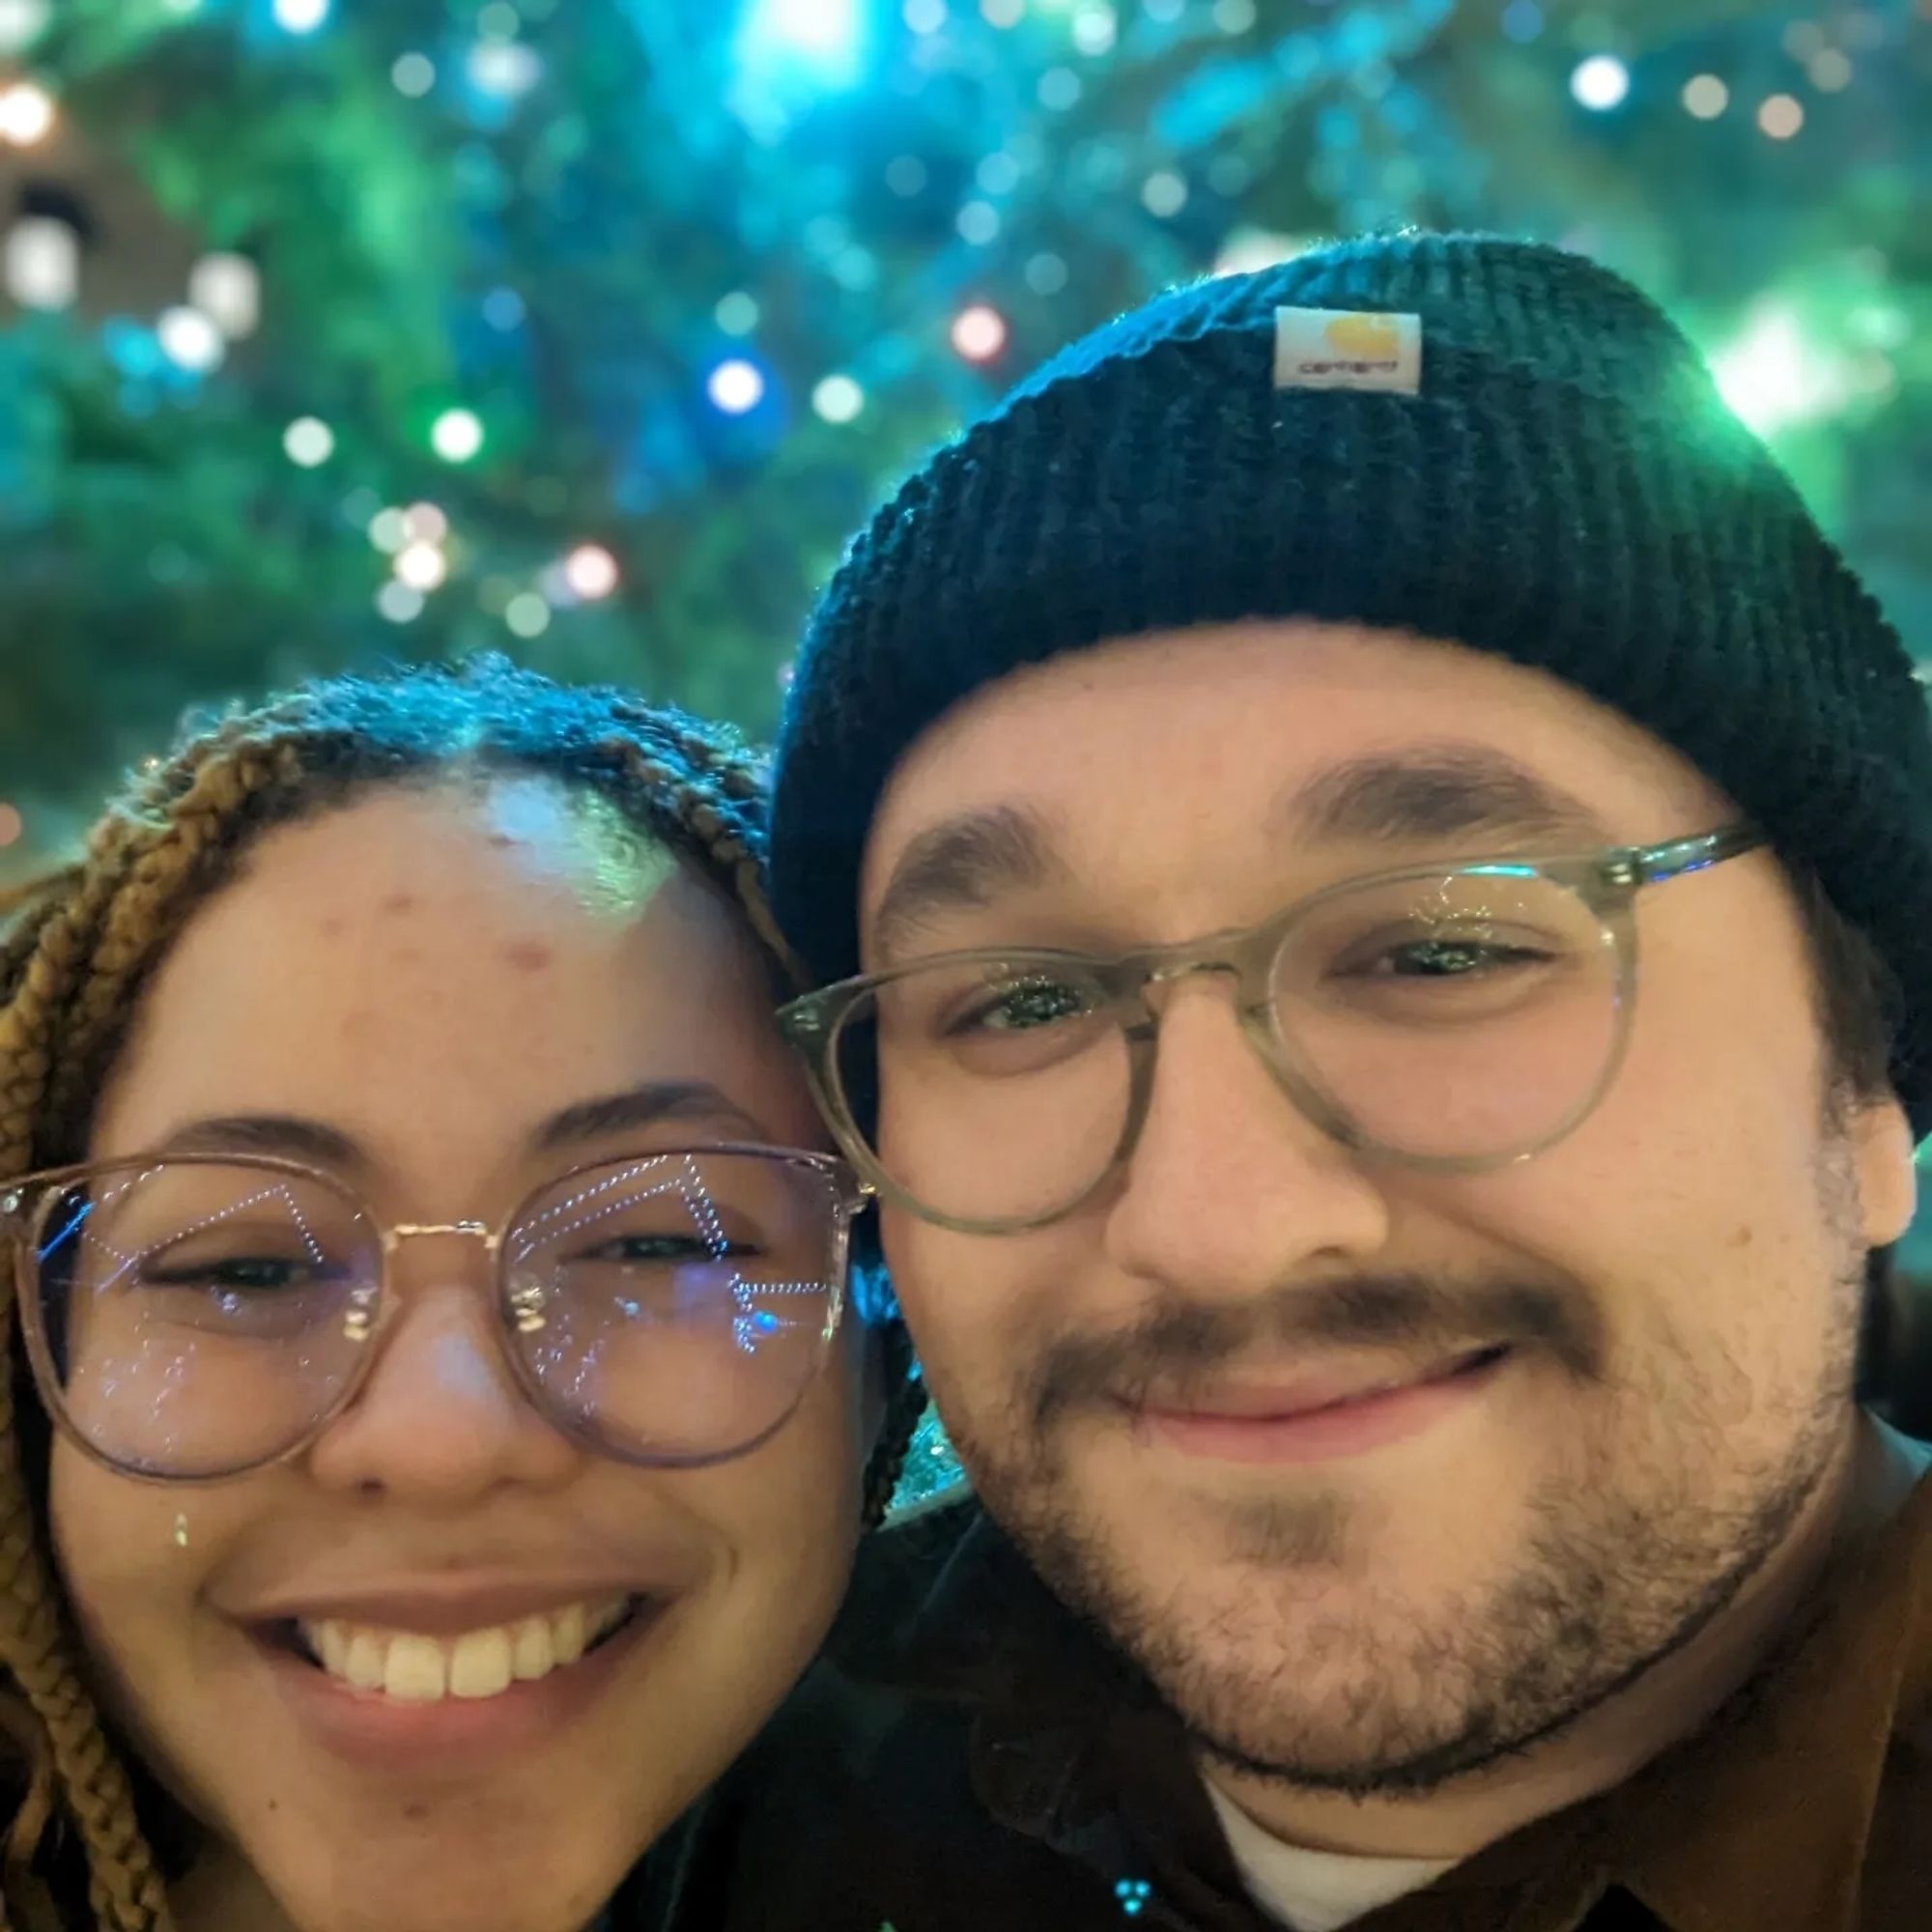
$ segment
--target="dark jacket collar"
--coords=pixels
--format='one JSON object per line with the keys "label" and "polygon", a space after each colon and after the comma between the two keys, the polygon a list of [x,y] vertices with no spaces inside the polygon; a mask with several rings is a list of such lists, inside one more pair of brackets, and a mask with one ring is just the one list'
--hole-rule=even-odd
{"label": "dark jacket collar", "polygon": [[[1861,1861],[1894,1733],[1932,1721],[1932,1483],[1922,1480],[1885,1532],[1830,1569],[1790,1645],[1702,1731],[1611,1793],[1530,1825],[1447,1873],[1424,1893],[1373,1918],[1378,1932],[1431,1924],[1429,1900],[1460,1894],[1464,1913],[1489,1894],[1485,1925],[1573,1925],[1603,1891],[1621,1885],[1676,1932],[1759,1932],[1779,1922],[1856,1932]],[[833,1643],[848,1673],[915,1695],[955,1700],[972,1708],[975,1785],[997,1817],[1105,1870],[1154,1859],[1168,1887],[1191,1894],[1202,1923],[1220,1922],[1214,1905],[1239,1896],[1239,1882],[1182,1731],[1136,1671],[1057,1600],[1001,1530],[969,1499],[930,1508],[879,1539]]]}

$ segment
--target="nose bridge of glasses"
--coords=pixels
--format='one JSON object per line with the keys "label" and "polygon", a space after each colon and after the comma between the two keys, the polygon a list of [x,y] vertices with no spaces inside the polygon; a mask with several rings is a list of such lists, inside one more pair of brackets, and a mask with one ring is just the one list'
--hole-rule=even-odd
{"label": "nose bridge of glasses", "polygon": [[1258,935],[1248,931],[1223,931],[1143,954],[1132,964],[1143,1004],[1151,1019],[1163,1009],[1165,989],[1203,979],[1224,980],[1232,983],[1237,1006],[1246,1006],[1258,998],[1257,974],[1265,979]]}
{"label": "nose bridge of glasses", "polygon": [[393,1255],[405,1240],[432,1236],[456,1236],[481,1239],[488,1251],[494,1252],[498,1243],[499,1236],[485,1223],[473,1220],[436,1224],[397,1224],[386,1229],[382,1236],[384,1253]]}

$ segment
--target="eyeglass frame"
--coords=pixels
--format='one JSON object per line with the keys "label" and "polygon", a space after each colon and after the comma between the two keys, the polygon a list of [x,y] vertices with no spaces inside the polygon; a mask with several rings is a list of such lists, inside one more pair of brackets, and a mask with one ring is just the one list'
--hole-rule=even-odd
{"label": "eyeglass frame", "polygon": [[[1421,1171],[1461,1176],[1492,1171],[1534,1158],[1575,1130],[1609,1093],[1628,1048],[1639,955],[1634,910],[1637,892],[1769,846],[1768,835],[1742,819],[1702,833],[1647,845],[1618,845],[1583,854],[1511,854],[1408,865],[1351,877],[1294,899],[1257,925],[1108,956],[1051,947],[985,947],[935,953],[874,973],[848,977],[791,1000],[777,1010],[779,1030],[801,1058],[814,1098],[838,1146],[863,1182],[879,1198],[949,1232],[986,1236],[1031,1232],[1063,1219],[1090,1201],[1129,1159],[1142,1132],[1152,1096],[1159,1017],[1149,996],[1152,987],[1213,971],[1233,978],[1240,1031],[1292,1104],[1339,1146]],[[1317,909],[1340,895],[1445,873],[1456,876],[1531,872],[1573,894],[1594,917],[1614,948],[1615,1034],[1595,1087],[1554,1128],[1524,1148],[1498,1155],[1416,1155],[1386,1146],[1353,1125],[1296,1060],[1275,1013],[1274,970],[1294,930]],[[838,1042],[853,1007],[888,984],[945,966],[991,965],[1014,960],[1077,969],[1098,984],[1119,1020],[1128,1052],[1129,1088],[1122,1134],[1105,1165],[1076,1197],[1037,1215],[961,1217],[928,1207],[893,1179],[861,1131],[838,1067]]]}
{"label": "eyeglass frame", "polygon": [[[481,1240],[492,1266],[493,1332],[520,1394],[549,1426],[590,1454],[637,1467],[680,1469],[712,1466],[753,1453],[776,1435],[794,1415],[822,1369],[846,1309],[852,1223],[872,1200],[873,1190],[839,1155],[759,1143],[722,1142],[632,1151],[575,1164],[527,1190],[496,1224],[470,1219],[445,1223],[386,1222],[346,1180],[307,1162],[270,1155],[203,1151],[129,1155],[41,1170],[0,1182],[0,1247],[14,1246],[13,1287],[28,1358],[43,1409],[68,1441],[97,1464],[128,1479],[161,1485],[205,1486],[224,1482],[300,1458],[352,1406],[371,1377],[401,1298],[392,1289],[392,1260],[406,1241],[426,1236],[458,1236]],[[326,1408],[298,1440],[276,1452],[218,1472],[178,1474],[128,1465],[92,1442],[68,1409],[43,1320],[35,1245],[45,1202],[88,1177],[140,1167],[242,1167],[319,1182],[349,1204],[377,1235],[381,1267],[374,1283],[350,1291],[349,1340],[367,1347]],[[554,1401],[509,1339],[536,1315],[511,1289],[504,1240],[539,1200],[577,1178],[632,1163],[692,1156],[731,1155],[769,1158],[814,1171],[834,1183],[829,1305],[810,1372],[784,1412],[751,1439],[728,1450],[683,1456],[644,1456],[614,1449],[589,1426],[554,1412]]]}

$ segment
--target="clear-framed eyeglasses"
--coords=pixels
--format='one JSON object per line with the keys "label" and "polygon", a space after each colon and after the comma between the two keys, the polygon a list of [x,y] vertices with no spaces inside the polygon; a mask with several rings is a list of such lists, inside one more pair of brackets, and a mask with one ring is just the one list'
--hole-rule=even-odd
{"label": "clear-framed eyeglasses", "polygon": [[26,1349],[53,1421],[88,1455],[122,1473],[170,1482],[226,1478],[300,1453],[355,1399],[396,1311],[389,1264],[403,1243],[431,1236],[479,1241],[489,1258],[497,1329],[505,1360],[526,1397],[556,1428],[593,1452],[631,1463],[674,1466],[711,1463],[752,1451],[784,1425],[820,1371],[841,1321],[850,1223],[868,1194],[842,1159],[797,1150],[735,1144],[657,1151],[575,1168],[538,1186],[499,1224],[384,1225],[354,1190],[322,1170],[279,1158],[196,1153],[91,1163],[0,1182],[0,1239],[13,1245]]}
{"label": "clear-framed eyeglasses", "polygon": [[1087,1201],[1131,1154],[1151,1099],[1158,1024],[1155,988],[1207,973],[1230,979],[1244,1035],[1291,1101],[1340,1144],[1414,1168],[1471,1174],[1533,1156],[1572,1132],[1607,1093],[1627,1048],[1637,975],[1636,894],[1763,846],[1757,830],[1739,823],[1662,844],[1551,857],[1499,857],[1419,865],[1350,879],[1299,899],[1256,927],[1108,958],[1057,949],[987,948],[938,954],[836,983],[789,1003],[779,1014],[839,1146],[880,1196],[950,1230],[999,1235],[1046,1225]]}

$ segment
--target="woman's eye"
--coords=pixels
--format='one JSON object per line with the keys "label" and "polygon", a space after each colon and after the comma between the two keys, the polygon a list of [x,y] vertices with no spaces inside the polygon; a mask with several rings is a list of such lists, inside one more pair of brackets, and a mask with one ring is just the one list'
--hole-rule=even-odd
{"label": "woman's eye", "polygon": [[698,1262],[711,1263],[756,1253],[755,1248],[732,1242],[711,1243],[694,1235],[627,1235],[593,1246],[572,1258],[576,1260],[632,1265]]}
{"label": "woman's eye", "polygon": [[149,1264],[141,1271],[144,1284],[156,1287],[194,1287],[226,1293],[270,1293],[313,1285],[323,1274],[313,1264],[264,1257],[236,1257],[203,1263]]}

